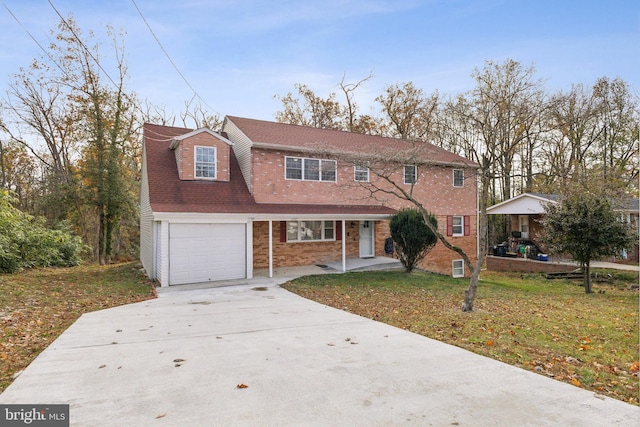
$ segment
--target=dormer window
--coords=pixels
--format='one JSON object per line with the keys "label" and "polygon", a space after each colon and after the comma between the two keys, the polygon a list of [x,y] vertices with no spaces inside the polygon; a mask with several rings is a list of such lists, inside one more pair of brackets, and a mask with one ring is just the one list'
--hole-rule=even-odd
{"label": "dormer window", "polygon": [[211,147],[195,146],[195,178],[216,179],[216,147]]}

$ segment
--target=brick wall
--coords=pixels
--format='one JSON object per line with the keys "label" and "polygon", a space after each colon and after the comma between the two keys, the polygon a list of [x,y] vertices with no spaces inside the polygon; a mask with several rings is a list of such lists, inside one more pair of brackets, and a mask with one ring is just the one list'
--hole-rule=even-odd
{"label": "brick wall", "polygon": [[175,151],[180,179],[185,180],[201,179],[194,177],[195,171],[194,162],[195,164],[195,146],[216,147],[216,181],[229,181],[229,166],[230,146],[226,143],[216,138],[212,135],[206,132],[202,132],[181,141]]}
{"label": "brick wall", "polygon": [[[312,265],[340,261],[342,257],[342,241],[310,242],[280,242],[280,235],[281,221],[273,221],[273,267]],[[268,221],[254,221],[253,228],[254,268],[268,268]],[[346,249],[347,257],[359,257],[359,224],[356,220],[352,226],[347,220],[343,234],[346,241]]]}
{"label": "brick wall", "polygon": [[[355,205],[382,204],[397,209],[411,205],[407,202],[396,197],[388,195],[376,194],[376,198],[371,197],[370,191],[354,180],[354,169],[352,164],[338,161],[336,182],[324,182],[293,180],[285,179],[285,156],[306,157],[298,153],[277,150],[253,149],[252,151],[253,166],[252,173],[253,193],[257,203],[346,204]],[[421,166],[418,171],[418,178],[413,190],[413,196],[432,212],[438,215],[476,215],[476,176],[470,171],[466,173],[464,188],[453,187],[453,169],[449,167],[435,166]],[[402,171],[398,170],[395,182],[402,182]],[[371,174],[370,179],[374,184],[377,178]],[[407,183],[405,190],[409,191],[411,186]]]}
{"label": "brick wall", "polygon": [[520,258],[515,258],[491,256],[487,256],[486,261],[486,266],[488,270],[497,271],[504,271],[527,272],[537,273],[548,272],[561,272],[572,271],[578,268],[574,265],[567,265],[550,262],[538,261]]}

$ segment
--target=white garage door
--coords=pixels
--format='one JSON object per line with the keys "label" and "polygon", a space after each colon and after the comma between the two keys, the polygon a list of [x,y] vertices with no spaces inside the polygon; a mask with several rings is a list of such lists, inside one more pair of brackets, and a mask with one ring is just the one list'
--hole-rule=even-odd
{"label": "white garage door", "polygon": [[171,223],[170,228],[169,247],[170,267],[170,285],[246,278],[246,224],[193,224]]}

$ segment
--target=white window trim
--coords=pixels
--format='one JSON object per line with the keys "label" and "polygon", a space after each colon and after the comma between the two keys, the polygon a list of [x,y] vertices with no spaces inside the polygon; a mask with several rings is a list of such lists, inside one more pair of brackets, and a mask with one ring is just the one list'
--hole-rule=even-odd
{"label": "white window trim", "polygon": [[[217,160],[217,147],[205,146],[194,146],[194,154],[193,175],[195,179],[204,180],[216,180],[217,178],[218,167]],[[197,164],[198,166],[197,154],[198,148],[212,149],[214,153],[214,160],[213,164],[214,168],[214,176],[212,177],[209,176],[205,177],[201,176],[197,176]],[[206,162],[199,162],[208,165],[212,163]]]}
{"label": "white window trim", "polygon": [[[456,260],[452,260],[452,277],[457,278],[465,277],[464,276],[464,270],[465,266],[464,264],[464,260],[460,259],[454,259]],[[456,267],[457,263],[461,264],[462,273],[456,273],[456,271],[460,271],[460,266]]]}
{"label": "white window trim", "polygon": [[[417,169],[417,165],[404,165],[403,170],[403,180],[404,184],[413,184],[417,183],[418,174]],[[414,182],[407,182],[406,177],[407,179],[406,168],[408,167],[413,167],[414,169]]]}
{"label": "white window trim", "polygon": [[[296,181],[319,182],[337,182],[337,160],[311,158],[291,156],[285,156],[284,167],[284,174],[285,180]],[[301,168],[302,178],[287,178],[287,159],[298,159],[302,161],[302,170]],[[305,179],[305,160],[315,160],[319,162],[319,180],[311,179]],[[335,175],[333,180],[326,180],[322,179],[322,166],[323,162],[333,162],[334,166]]]}
{"label": "white window trim", "polygon": [[[452,180],[453,180],[452,184],[454,188],[463,188],[464,186],[464,170],[462,169],[453,169],[452,175]],[[455,180],[456,171],[460,171],[458,172],[462,174],[462,185],[456,185],[456,178]]]}
{"label": "white window trim", "polygon": [[[369,173],[369,169],[367,166],[359,165],[354,165],[354,181],[357,182],[369,182],[370,172]],[[357,173],[366,173],[366,179],[361,180],[357,178]]]}
{"label": "white window trim", "polygon": [[[286,234],[286,239],[287,243],[302,243],[323,242],[327,242],[336,241],[336,221],[328,220],[313,220],[308,220],[287,221],[287,227],[290,222],[297,222],[298,224],[297,228],[298,236],[297,240],[293,240],[289,238],[289,233]],[[301,230],[300,223],[305,222],[309,222],[312,221],[322,221],[321,231],[322,229],[322,237],[319,239],[301,239]],[[333,223],[333,238],[325,238],[326,222]]]}
{"label": "white window trim", "polygon": [[[452,237],[459,237],[464,236],[464,227],[465,229],[464,216],[462,215],[453,215],[452,224]],[[455,230],[456,226],[455,221],[456,218],[460,218],[461,222],[460,226],[461,228],[461,232],[456,233]]]}

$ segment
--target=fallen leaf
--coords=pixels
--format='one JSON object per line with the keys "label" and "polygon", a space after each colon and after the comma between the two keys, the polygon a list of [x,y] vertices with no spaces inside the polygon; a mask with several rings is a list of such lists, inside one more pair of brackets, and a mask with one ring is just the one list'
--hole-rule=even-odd
{"label": "fallen leaf", "polygon": [[155,418],[157,419],[165,417],[168,414],[164,413],[162,413],[158,414]]}
{"label": "fallen leaf", "polygon": [[580,387],[582,386],[581,382],[577,379],[576,378],[572,378],[571,380],[571,384],[573,384],[575,386]]}
{"label": "fallen leaf", "polygon": [[245,383],[241,383],[236,386],[237,389],[243,389],[248,388],[248,385],[244,384]]}
{"label": "fallen leaf", "polygon": [[494,346],[495,344],[496,343],[492,340],[486,340],[485,343],[485,345],[490,346]]}

